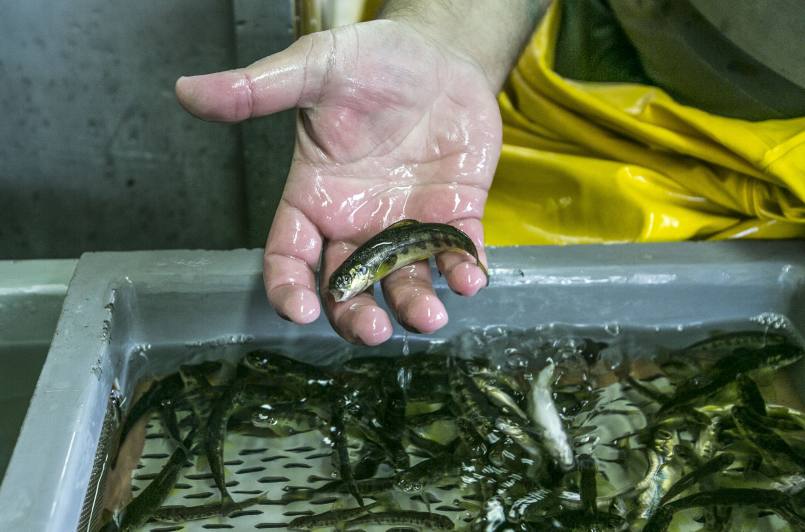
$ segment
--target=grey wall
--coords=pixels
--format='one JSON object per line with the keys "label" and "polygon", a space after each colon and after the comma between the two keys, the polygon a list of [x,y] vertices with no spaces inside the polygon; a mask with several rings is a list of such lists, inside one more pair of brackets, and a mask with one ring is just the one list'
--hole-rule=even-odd
{"label": "grey wall", "polygon": [[[290,0],[216,0],[139,0],[135,2],[95,0],[0,0],[0,163],[0,258],[74,257],[87,250],[187,248],[221,249],[259,244],[265,236],[286,173],[293,140],[292,115],[264,120],[246,127],[208,124],[189,117],[177,104],[172,90],[177,76],[236,67],[289,45],[293,38]],[[247,162],[243,154],[253,150],[262,156]]]}

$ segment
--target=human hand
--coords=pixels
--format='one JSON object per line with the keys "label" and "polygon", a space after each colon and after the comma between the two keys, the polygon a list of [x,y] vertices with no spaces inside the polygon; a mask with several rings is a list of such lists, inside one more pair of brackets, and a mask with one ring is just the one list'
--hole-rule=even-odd
{"label": "human hand", "polygon": [[[237,70],[177,80],[177,98],[187,110],[203,119],[232,122],[298,107],[296,147],[288,179],[268,237],[264,258],[264,281],[269,300],[279,314],[297,323],[310,323],[321,313],[314,275],[322,255],[322,300],[333,327],[347,340],[374,346],[388,339],[393,331],[390,320],[369,292],[338,304],[326,290],[330,274],[357,246],[395,221],[405,218],[452,224],[471,236],[485,262],[481,217],[501,146],[501,122],[493,88],[478,63],[406,22],[384,20],[358,24],[305,36],[284,51]],[[390,274],[382,283],[385,298],[400,323],[412,330],[429,333],[447,324],[447,312],[433,291],[429,266],[425,260]],[[455,252],[438,255],[436,263],[451,289],[462,295],[473,295],[486,283],[485,277],[472,258]]]}

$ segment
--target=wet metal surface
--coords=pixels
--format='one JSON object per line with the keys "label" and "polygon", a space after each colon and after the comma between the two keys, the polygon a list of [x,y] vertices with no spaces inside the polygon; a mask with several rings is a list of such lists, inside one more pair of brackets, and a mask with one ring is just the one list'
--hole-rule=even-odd
{"label": "wet metal surface", "polygon": [[[236,22],[232,3],[215,0],[187,0],[110,3],[99,0],[26,1],[0,0],[0,78],[3,84],[0,99],[0,258],[75,257],[88,250],[187,248],[219,249],[246,246],[249,211],[259,212],[263,219],[257,225],[264,238],[275,201],[269,198],[280,193],[286,171],[274,160],[284,153],[277,142],[260,153],[256,144],[245,144],[260,156],[257,162],[244,164],[239,125],[208,124],[187,115],[175,101],[174,82],[178,76],[232,68],[262,51],[262,55],[291,42],[290,2],[235,1],[248,18]],[[288,118],[248,127],[259,131],[259,146],[273,138],[293,138]],[[271,175],[271,186],[253,183],[250,190],[245,189],[244,166],[255,176]],[[260,207],[248,208],[252,189]],[[259,21],[261,25],[253,32],[244,31]],[[276,164],[276,172],[268,172],[265,167]]]}

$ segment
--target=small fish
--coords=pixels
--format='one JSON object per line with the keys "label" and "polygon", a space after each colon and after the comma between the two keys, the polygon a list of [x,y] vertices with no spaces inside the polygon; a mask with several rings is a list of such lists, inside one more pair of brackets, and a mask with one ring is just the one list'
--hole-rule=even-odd
{"label": "small fish", "polygon": [[722,334],[713,336],[683,348],[680,352],[693,358],[709,353],[730,352],[737,349],[757,349],[769,346],[780,345],[786,343],[786,337],[782,335],[763,331],[743,331]]}
{"label": "small fish", "polygon": [[365,441],[361,450],[361,454],[353,468],[353,477],[357,480],[361,480],[371,478],[376,474],[379,467],[383,462],[387,455],[381,447],[367,440]]}
{"label": "small fish", "polygon": [[668,528],[673,520],[674,512],[672,509],[665,507],[660,507],[645,523],[642,530],[644,532],[665,532]]}
{"label": "small fish", "polygon": [[471,377],[481,391],[485,393],[490,400],[499,407],[506,409],[509,412],[517,416],[520,420],[529,422],[530,420],[526,413],[523,411],[511,396],[491,379],[483,375],[476,374]]}
{"label": "small fish", "polygon": [[369,513],[365,515],[349,521],[345,524],[348,530],[363,525],[408,525],[416,527],[439,530],[452,530],[454,526],[453,522],[447,517],[443,515],[434,513],[404,510],[398,510],[394,511],[390,511]]}
{"label": "small fish", "polygon": [[166,399],[160,404],[159,411],[160,419],[169,436],[176,444],[181,445],[182,443],[182,439],[180,433],[179,425],[174,404],[172,400]]}
{"label": "small fish", "polygon": [[251,386],[245,378],[237,377],[214,403],[207,421],[203,442],[205,451],[215,483],[221,493],[222,503],[230,503],[232,500],[226,488],[225,472],[223,454],[229,418],[237,409],[252,404],[256,401],[271,400],[271,388]]}
{"label": "small fish", "polygon": [[598,531],[607,530],[622,530],[625,523],[625,521],[622,517],[608,512],[598,511],[591,513],[585,510],[567,510],[550,516],[549,523],[545,523],[539,530],[555,529],[557,524],[561,525],[561,529]]}
{"label": "small fish", "polygon": [[640,508],[639,517],[649,519],[660,506],[660,500],[667,486],[674,482],[677,471],[669,466],[670,458],[673,447],[674,435],[664,429],[660,429],[656,433],[648,451],[649,464],[646,474],[635,486],[640,493],[638,497]]}
{"label": "small fish", "polygon": [[362,507],[347,509],[343,509],[331,510],[320,514],[297,517],[290,522],[288,526],[292,529],[309,529],[337,527],[350,520],[361,516],[365,514],[379,503],[373,502]]}
{"label": "small fish", "polygon": [[776,454],[784,455],[792,462],[801,468],[805,469],[805,457],[794,449],[780,436],[765,424],[765,418],[758,415],[748,407],[735,404],[730,410],[734,421],[741,435],[754,445],[763,455],[772,457]]}
{"label": "small fish", "polygon": [[254,427],[269,429],[275,433],[284,436],[307,432],[319,429],[323,427],[324,423],[317,413],[305,410],[297,404],[293,404],[290,408],[266,408],[262,406],[253,412],[251,418],[251,423]]}
{"label": "small fish", "polygon": [[781,491],[755,488],[724,488],[716,490],[699,492],[676,500],[667,504],[667,507],[677,510],[687,508],[710,505],[745,504],[771,507],[785,503],[790,496]]}
{"label": "small fish", "polygon": [[568,471],[574,467],[574,455],[566,432],[553,399],[552,387],[555,365],[552,361],[542,369],[533,383],[529,397],[531,418],[542,433],[545,446],[557,462],[561,469]]}
{"label": "small fish", "polygon": [[202,389],[208,389],[212,386],[209,380],[210,376],[220,371],[223,366],[222,361],[206,361],[198,364],[180,366],[179,371],[186,385],[192,385]]}
{"label": "small fish", "polygon": [[188,521],[204,519],[216,516],[221,516],[225,517],[237,511],[243,510],[264,500],[266,491],[257,496],[245,499],[239,502],[229,501],[223,504],[217,502],[196,506],[164,506],[160,508],[153,514],[152,518],[154,521],[170,523],[179,523]]}
{"label": "small fish", "polygon": [[543,454],[540,446],[536,439],[533,437],[520,425],[513,420],[503,417],[498,417],[495,421],[495,427],[502,433],[509,437],[535,461],[537,470],[542,464]]}
{"label": "small fish", "polygon": [[770,345],[757,349],[751,349],[745,348],[737,349],[730,355],[722,358],[714,365],[713,370],[727,373],[734,379],[739,373],[746,373],[757,369],[776,370],[791,364],[802,358],[804,353],[802,349],[795,345],[782,343]]}
{"label": "small fish", "polygon": [[160,407],[163,402],[172,399],[182,391],[184,384],[181,378],[177,373],[151,383],[149,388],[129,410],[124,421],[120,434],[120,442],[124,442],[128,434],[136,422],[145,415]]}
{"label": "small fish", "polygon": [[443,480],[458,477],[460,461],[451,450],[443,454],[443,455],[422,461],[411,467],[399,474],[395,485],[404,492],[414,492],[419,491],[432,484]]}
{"label": "small fish", "polygon": [[332,379],[324,369],[295,359],[277,352],[264,349],[259,349],[248,352],[241,363],[244,367],[261,374],[297,381],[315,381],[310,384],[318,384],[323,386],[332,385]]}
{"label": "small fish", "polygon": [[588,454],[580,454],[577,460],[577,467],[579,471],[580,478],[579,482],[580,490],[580,496],[583,509],[591,515],[595,515],[597,511],[597,493],[596,478],[597,468],[595,460]]}
{"label": "small fish", "polygon": [[139,528],[148,521],[166,499],[178,480],[182,468],[189,457],[196,437],[196,430],[191,430],[182,442],[173,452],[165,465],[155,478],[140,492],[138,496],[126,506],[120,526],[120,532],[128,532]]}
{"label": "small fish", "polygon": [[758,369],[778,369],[803,357],[803,351],[799,348],[789,344],[775,344],[757,350],[745,349],[736,349],[731,355],[723,357],[709,370],[703,374],[695,376],[679,387],[673,396],[665,402],[657,412],[657,416],[661,417],[700,398],[714,394],[736,379],[739,374],[748,372]]}
{"label": "small fish", "polygon": [[739,402],[750,409],[758,415],[763,416],[767,415],[766,403],[757,385],[752,379],[742,373],[737,377],[736,382],[739,394]]}
{"label": "small fish", "polygon": [[352,253],[335,271],[331,276],[328,288],[336,302],[343,302],[365,291],[375,283],[398,269],[446,251],[455,251],[464,252],[474,257],[478,266],[489,276],[486,266],[480,261],[476,247],[470,238],[460,230],[447,224],[431,223],[422,223],[415,220],[406,219],[393,224],[370,239]]}
{"label": "small fish", "polygon": [[708,476],[722,471],[731,465],[734,461],[735,457],[732,453],[724,452],[709,460],[694,470],[683,476],[673,484],[663,496],[660,501],[661,505],[667,503],[686,490],[696,484],[704,478]]}
{"label": "small fish", "polygon": [[514,501],[511,506],[508,513],[508,519],[516,521],[526,521],[539,519],[544,517],[549,511],[554,510],[559,501],[555,490],[551,490],[544,488],[537,488]]}
{"label": "small fish", "polygon": [[668,400],[668,397],[661,393],[644,385],[632,377],[627,374],[626,380],[629,385],[639,393],[660,404]]}
{"label": "small fish", "polygon": [[472,380],[467,376],[462,368],[463,364],[460,360],[454,359],[448,371],[449,375],[449,385],[452,398],[459,410],[461,415],[467,422],[465,426],[473,430],[488,444],[493,444],[500,438],[496,433],[494,421],[498,415],[497,411],[489,402],[485,395],[480,391]]}
{"label": "small fish", "polygon": [[409,429],[407,436],[411,444],[431,457],[439,456],[444,453],[447,448],[447,446],[420,435],[415,429]]}
{"label": "small fish", "polygon": [[333,456],[340,474],[341,480],[347,488],[349,492],[357,500],[359,507],[364,507],[363,499],[357,488],[350,463],[347,445],[347,439],[346,430],[344,424],[344,408],[340,399],[333,400],[330,433],[330,439],[335,452]]}
{"label": "small fish", "polygon": [[[350,489],[344,481],[340,480],[335,480],[315,488],[292,488],[282,496],[282,501],[289,502],[308,500],[312,499],[314,496],[322,494],[352,494]],[[396,477],[382,477],[355,481],[354,485],[358,492],[363,496],[372,496],[380,494],[384,494],[395,487]]]}

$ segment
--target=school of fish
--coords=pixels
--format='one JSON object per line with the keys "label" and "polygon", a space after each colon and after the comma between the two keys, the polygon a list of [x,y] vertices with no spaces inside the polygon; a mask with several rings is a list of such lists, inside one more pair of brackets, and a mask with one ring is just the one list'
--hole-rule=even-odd
{"label": "school of fish", "polygon": [[[184,367],[154,382],[129,409],[121,431],[124,439],[142,416],[159,416],[175,448],[159,474],[107,523],[108,530],[134,531],[148,524],[182,522],[232,514],[247,508],[311,500],[322,493],[338,497],[339,504],[288,520],[289,530],[353,530],[379,527],[383,530],[647,530],[805,530],[805,415],[793,408],[768,401],[760,389],[781,369],[803,358],[803,350],[783,336],[762,331],[721,334],[657,358],[638,372],[621,368],[614,381],[597,378],[603,344],[587,341],[572,360],[537,350],[517,367],[502,367],[481,357],[467,357],[451,344],[404,356],[352,358],[336,366],[315,366],[298,361],[292,354],[257,349],[246,354],[223,382],[210,378],[227,364],[212,362]],[[265,430],[279,437],[302,432],[320,434],[321,446],[332,458],[333,481],[290,488],[277,501],[258,495],[235,502],[228,491],[222,452],[229,432],[248,429]],[[164,506],[185,461],[206,458],[220,499],[200,506]],[[464,496],[452,502],[465,510],[449,517],[432,509],[414,510],[398,507],[389,493],[404,493],[427,501],[430,491],[456,486]],[[618,434],[612,421],[630,416],[640,420],[637,427]],[[357,459],[349,457],[348,446],[358,447]],[[179,408],[191,412],[177,419]],[[630,480],[619,484],[617,475]]]}

